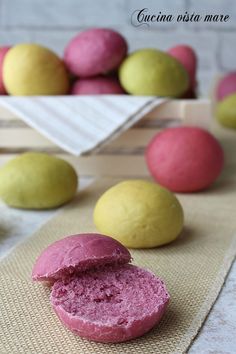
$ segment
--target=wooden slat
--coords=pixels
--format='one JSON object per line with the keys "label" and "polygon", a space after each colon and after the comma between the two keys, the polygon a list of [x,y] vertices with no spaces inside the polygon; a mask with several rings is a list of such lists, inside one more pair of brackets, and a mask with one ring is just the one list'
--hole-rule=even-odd
{"label": "wooden slat", "polygon": [[[58,156],[66,160],[72,164],[76,169],[78,174],[82,176],[106,176],[129,177],[144,177],[149,175],[146,165],[144,155],[137,156],[129,155],[121,156],[117,155],[117,156],[104,155],[100,156],[96,155],[81,157],[74,157],[67,154],[57,154],[54,156]],[[0,166],[2,165],[11,159],[17,156],[17,154],[1,154],[0,159]]]}
{"label": "wooden slat", "polygon": [[0,121],[3,120],[12,120],[19,119],[18,117],[6,108],[1,106],[0,104]]}
{"label": "wooden slat", "polygon": [[[5,128],[0,130],[0,148],[38,148],[52,148],[56,146],[54,144],[35,130],[28,128],[19,128],[9,129]],[[113,141],[109,143],[109,147],[140,147],[145,146],[150,140],[160,129],[155,129],[147,128],[139,129],[135,128],[127,131],[119,137]]]}
{"label": "wooden slat", "polygon": [[[172,100],[167,102],[156,108],[148,114],[132,128],[127,131],[104,147],[100,152],[101,155],[108,154],[123,154],[129,153],[136,154],[142,154],[144,148],[150,140],[160,129],[169,124],[196,124],[200,126],[207,127],[211,118],[211,109],[210,100]],[[4,108],[0,107],[0,150],[6,152],[21,152],[25,150],[39,150],[53,152],[61,152],[60,148],[35,130],[25,124],[24,122],[13,115]]]}
{"label": "wooden slat", "polygon": [[23,148],[21,147],[27,148],[31,147],[33,148],[37,147],[38,148],[43,148],[55,146],[53,143],[36,131],[30,128],[31,127],[27,127],[25,128],[4,128],[0,129],[0,148]]}

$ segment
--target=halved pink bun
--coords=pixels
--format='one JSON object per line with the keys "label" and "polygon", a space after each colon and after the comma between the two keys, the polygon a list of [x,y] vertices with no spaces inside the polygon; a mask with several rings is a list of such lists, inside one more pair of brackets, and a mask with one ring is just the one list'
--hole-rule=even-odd
{"label": "halved pink bun", "polygon": [[150,330],[153,326],[159,322],[166,308],[169,301],[169,295],[163,282],[152,273],[132,265],[128,264],[114,267],[110,266],[100,271],[87,272],[77,276],[54,283],[51,295],[51,302],[54,309],[60,319],[65,326],[79,336],[92,340],[100,342],[111,342],[113,343],[126,341],[141,336]]}
{"label": "halved pink bun", "polygon": [[127,43],[123,36],[114,30],[101,28],[93,28],[80,33],[70,41],[65,50],[64,57],[65,64],[72,73],[80,77],[89,77],[104,74],[118,68],[127,53]]}
{"label": "halved pink bun", "polygon": [[107,265],[114,265],[128,263],[131,259],[131,255],[127,249],[117,241],[110,237],[94,233],[90,233],[86,234],[81,234],[69,236],[53,243],[44,250],[38,258],[33,268],[32,275],[32,279],[36,281],[48,281],[52,282],[58,279],[63,278],[76,272],[77,273],[85,271],[89,269],[103,267]]}
{"label": "halved pink bun", "polygon": [[217,100],[222,100],[228,96],[232,94],[236,93],[236,72],[231,72],[224,76],[219,82],[216,89],[216,96]]}
{"label": "halved pink bun", "polygon": [[196,76],[197,62],[197,58],[195,52],[190,46],[184,45],[178,45],[166,51],[170,54],[170,55],[176,58],[185,68],[188,73],[190,81],[190,85],[189,88],[194,90],[196,86]]}
{"label": "halved pink bun", "polygon": [[2,70],[3,64],[4,59],[6,54],[10,48],[9,46],[4,46],[6,47],[0,47],[0,93],[1,95],[5,95],[7,93],[5,87],[3,80]]}
{"label": "halved pink bun", "polygon": [[32,273],[33,280],[54,282],[50,299],[54,309],[63,324],[76,334],[88,339],[100,342],[122,342],[143,335],[158,323],[164,313],[169,301],[169,295],[163,282],[151,272],[129,264],[131,256],[128,250],[117,241],[110,237],[91,233],[69,236],[52,244],[44,250],[37,260]]}
{"label": "halved pink bun", "polygon": [[76,95],[90,95],[111,94],[123,94],[125,93],[118,80],[114,78],[110,77],[105,77],[99,76],[99,77],[79,79],[74,84],[71,91],[71,94]]}
{"label": "halved pink bun", "polygon": [[189,127],[181,127],[169,128],[155,135],[149,144],[146,151],[146,160],[149,170],[156,181],[165,187],[175,192],[195,192],[209,187],[216,179],[222,171],[224,163],[224,154],[221,145],[212,134],[198,127]]}

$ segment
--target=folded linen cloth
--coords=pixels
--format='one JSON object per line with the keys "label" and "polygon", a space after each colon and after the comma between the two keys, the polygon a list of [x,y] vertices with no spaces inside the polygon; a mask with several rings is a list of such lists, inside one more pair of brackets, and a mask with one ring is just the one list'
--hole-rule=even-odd
{"label": "folded linen cloth", "polygon": [[166,100],[150,96],[107,95],[100,96],[34,96],[28,97],[10,96],[0,97],[0,104],[15,114],[30,126],[38,131],[61,148],[70,153],[77,156],[90,153],[106,144],[111,140],[118,136],[141,119],[146,114]]}

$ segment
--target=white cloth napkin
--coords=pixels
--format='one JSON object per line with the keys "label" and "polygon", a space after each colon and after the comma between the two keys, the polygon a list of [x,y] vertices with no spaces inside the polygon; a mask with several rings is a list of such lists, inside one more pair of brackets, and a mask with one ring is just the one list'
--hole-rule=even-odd
{"label": "white cloth napkin", "polygon": [[43,135],[60,147],[66,151],[77,156],[90,153],[106,144],[134,124],[155,107],[167,100],[149,96],[107,95],[99,96],[33,96],[29,97],[9,96],[4,96],[0,98],[0,104],[6,108],[29,125],[37,130]]}

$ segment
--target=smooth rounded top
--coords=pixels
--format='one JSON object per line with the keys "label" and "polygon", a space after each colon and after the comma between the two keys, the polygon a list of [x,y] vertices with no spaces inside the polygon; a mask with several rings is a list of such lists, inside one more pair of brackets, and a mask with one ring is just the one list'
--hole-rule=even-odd
{"label": "smooth rounded top", "polygon": [[146,153],[146,159],[148,167],[152,175],[158,183],[175,192],[194,192],[209,187],[219,175],[223,167],[224,161],[224,155],[221,146],[214,136],[205,130],[197,127],[176,127],[174,128],[169,128],[159,133],[152,139],[147,148]]}
{"label": "smooth rounded top", "polygon": [[217,104],[216,113],[217,120],[224,126],[228,128],[236,129],[236,93],[231,95],[230,95],[225,98]]}
{"label": "smooth rounded top", "polygon": [[26,152],[7,162],[0,170],[0,196],[5,202],[7,204],[13,207],[29,209],[45,209],[57,207],[67,202],[73,198],[77,190],[78,184],[78,178],[75,170],[68,162],[60,158],[43,153],[35,152]]}
{"label": "smooth rounded top", "polygon": [[38,281],[54,281],[75,273],[83,272],[88,270],[103,267],[107,265],[111,265],[124,264],[130,262],[131,256],[128,250],[117,241],[110,237],[95,233],[87,233],[83,234],[71,235],[53,243],[44,250],[37,259],[32,272],[32,279]]}
{"label": "smooth rounded top", "polygon": [[142,49],[133,53],[126,58],[121,65],[119,71],[119,76],[121,84],[128,93],[136,95],[148,95],[172,97],[180,97],[187,89],[189,84],[189,80],[187,72],[181,63],[170,55],[159,50],[153,49]]}
{"label": "smooth rounded top", "polygon": [[64,60],[68,68],[72,73],[81,77],[90,77],[109,72],[117,68],[127,54],[127,43],[123,36],[114,30],[106,28],[93,28],[82,32],[75,36],[69,43],[65,49],[64,56]]}
{"label": "smooth rounded top", "polygon": [[218,83],[216,89],[216,97],[218,101],[222,100],[228,96],[234,94],[236,94],[236,72],[231,72],[224,76]]}
{"label": "smooth rounded top", "polygon": [[100,232],[110,235],[127,247],[134,248],[147,248],[156,247],[173,241],[179,234],[183,226],[183,210],[177,198],[170,191],[155,183],[144,180],[127,180],[119,183],[108,189],[99,199],[96,204],[94,211],[94,221],[97,228]]}
{"label": "smooth rounded top", "polygon": [[62,95],[67,93],[69,88],[69,77],[63,61],[51,50],[43,46],[31,43],[23,43],[14,46],[8,51],[5,57],[3,65],[3,80],[8,93],[12,95]]}

